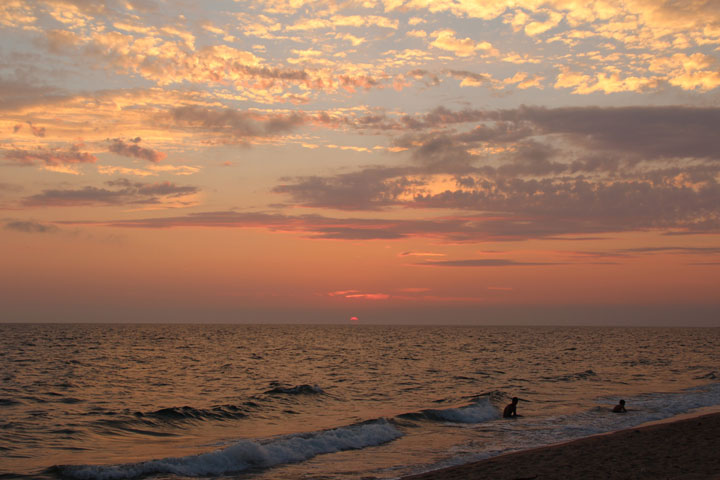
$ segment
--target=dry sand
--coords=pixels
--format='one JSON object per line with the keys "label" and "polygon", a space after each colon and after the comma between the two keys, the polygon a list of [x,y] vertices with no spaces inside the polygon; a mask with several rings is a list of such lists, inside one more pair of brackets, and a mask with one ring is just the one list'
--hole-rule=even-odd
{"label": "dry sand", "polygon": [[567,443],[513,453],[485,460],[408,477],[403,480],[442,480],[567,479],[720,479],[720,412],[699,417],[619,431],[609,434],[584,438]]}

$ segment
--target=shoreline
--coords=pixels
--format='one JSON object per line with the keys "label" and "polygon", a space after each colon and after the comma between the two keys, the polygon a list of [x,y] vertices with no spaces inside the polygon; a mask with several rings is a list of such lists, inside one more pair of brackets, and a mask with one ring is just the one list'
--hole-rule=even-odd
{"label": "shoreline", "polygon": [[623,430],[585,437],[568,442],[509,453],[478,461],[404,477],[400,480],[513,480],[578,478],[589,479],[628,478],[640,479],[720,479],[720,457],[714,453],[720,451],[720,413],[700,414],[689,418],[669,419]]}

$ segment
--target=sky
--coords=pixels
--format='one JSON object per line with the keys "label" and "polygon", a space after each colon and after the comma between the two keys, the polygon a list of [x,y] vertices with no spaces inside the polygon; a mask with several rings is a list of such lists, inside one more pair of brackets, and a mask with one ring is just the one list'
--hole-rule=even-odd
{"label": "sky", "polygon": [[714,0],[493,0],[240,1],[80,0],[4,0],[0,5],[0,301],[3,322],[219,322],[593,324],[720,325],[720,3]]}

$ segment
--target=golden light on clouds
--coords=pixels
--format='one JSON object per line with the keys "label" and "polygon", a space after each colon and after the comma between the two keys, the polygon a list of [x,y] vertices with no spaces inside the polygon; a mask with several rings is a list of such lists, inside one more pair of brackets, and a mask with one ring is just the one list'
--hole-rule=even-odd
{"label": "golden light on clouds", "polygon": [[[720,108],[715,105],[720,83],[720,13],[714,1],[618,0],[529,0],[475,1],[371,0],[346,3],[298,0],[196,4],[112,1],[98,4],[74,0],[9,0],[0,4],[0,164],[0,237],[14,258],[0,261],[1,281],[9,284],[19,272],[56,268],[32,287],[40,295],[55,288],[49,280],[66,273],[76,286],[92,282],[93,269],[80,268],[83,252],[117,256],[116,283],[130,282],[133,271],[146,272],[137,283],[139,292],[166,274],[147,265],[154,255],[186,276],[165,298],[200,299],[212,310],[213,289],[193,280],[215,276],[231,283],[242,277],[262,279],[262,285],[243,281],[244,294],[232,296],[233,308],[271,308],[279,299],[309,308],[446,305],[473,309],[488,304],[717,304],[720,220]],[[51,261],[57,246],[73,241],[80,244],[65,264]],[[82,305],[83,291],[66,292],[63,305]],[[176,247],[159,249],[160,238]],[[660,266],[676,274],[658,275]]]}

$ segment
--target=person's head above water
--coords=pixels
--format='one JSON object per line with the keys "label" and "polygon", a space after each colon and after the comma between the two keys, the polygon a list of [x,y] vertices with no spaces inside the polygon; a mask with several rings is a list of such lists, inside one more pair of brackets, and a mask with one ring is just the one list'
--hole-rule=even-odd
{"label": "person's head above water", "polygon": [[621,399],[619,402],[620,405],[625,405],[626,402],[624,402],[626,401]]}
{"label": "person's head above water", "polygon": [[519,400],[518,397],[513,397],[512,400],[512,404],[517,404]]}

